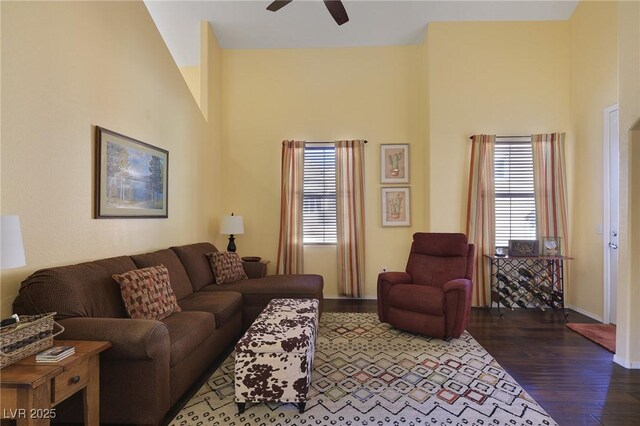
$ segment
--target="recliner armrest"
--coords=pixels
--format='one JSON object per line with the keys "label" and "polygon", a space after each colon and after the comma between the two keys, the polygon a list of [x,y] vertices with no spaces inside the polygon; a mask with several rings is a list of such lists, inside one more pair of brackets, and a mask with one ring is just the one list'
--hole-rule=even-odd
{"label": "recliner armrest", "polygon": [[459,337],[462,333],[467,323],[470,314],[471,302],[472,284],[471,280],[464,278],[450,280],[444,284],[442,288],[445,294],[445,304],[446,326],[445,335]]}
{"label": "recliner armrest", "polygon": [[377,285],[378,305],[378,315],[381,322],[388,322],[388,304],[386,303],[390,289],[396,284],[411,284],[413,281],[411,275],[405,272],[383,272],[378,275]]}
{"label": "recliner armrest", "polygon": [[412,276],[405,272],[383,272],[378,275],[378,282],[385,281],[391,284],[396,284],[400,283],[407,284],[412,284]]}
{"label": "recliner armrest", "polygon": [[66,329],[59,338],[69,340],[101,340],[111,342],[112,346],[103,354],[106,359],[133,359],[137,360],[156,359],[169,353],[170,349],[169,333],[166,325],[159,321],[151,320],[124,318],[105,318],[77,317],[65,319],[58,322]]}
{"label": "recliner armrest", "polygon": [[446,293],[450,291],[460,290],[465,291],[471,291],[471,280],[464,278],[459,278],[461,279],[456,279],[449,281],[443,285],[443,291]]}

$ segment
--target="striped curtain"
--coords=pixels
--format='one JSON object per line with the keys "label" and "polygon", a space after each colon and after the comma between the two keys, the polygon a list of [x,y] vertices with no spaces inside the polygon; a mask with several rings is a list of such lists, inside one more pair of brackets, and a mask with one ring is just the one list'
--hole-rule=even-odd
{"label": "striped curtain", "polygon": [[364,140],[354,140],[352,141],[339,141],[335,142],[336,158],[336,190],[337,212],[337,242],[338,264],[338,287],[342,295],[359,298],[364,296],[365,273],[364,258],[365,253],[364,232]]}
{"label": "striped curtain", "polygon": [[472,144],[467,209],[466,235],[470,243],[475,243],[476,253],[472,302],[473,306],[488,306],[490,299],[490,267],[483,255],[495,253],[495,201],[494,168],[495,135],[473,135]]}
{"label": "striped curtain", "polygon": [[282,146],[281,173],[281,197],[280,230],[277,261],[276,274],[292,274],[303,273],[303,220],[302,211],[303,187],[304,141],[283,141]]}
{"label": "striped curtain", "polygon": [[536,210],[537,234],[538,238],[545,237],[560,237],[562,254],[568,255],[567,224],[567,206],[566,171],[564,151],[565,133],[552,133],[532,135],[534,178],[534,184],[536,200]]}

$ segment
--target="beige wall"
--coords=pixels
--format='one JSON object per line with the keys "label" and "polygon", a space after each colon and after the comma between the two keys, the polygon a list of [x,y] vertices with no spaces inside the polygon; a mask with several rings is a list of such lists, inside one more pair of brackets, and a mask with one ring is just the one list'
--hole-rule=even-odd
{"label": "beige wall", "polygon": [[209,124],[209,139],[205,145],[209,149],[192,162],[198,165],[197,173],[203,178],[202,185],[209,189],[198,200],[200,204],[198,208],[208,213],[208,240],[221,248],[226,247],[226,237],[219,234],[219,222],[225,213],[223,209],[223,186],[226,181],[223,176],[222,138],[223,134],[222,109],[222,94],[223,90],[222,69],[223,53],[209,24],[203,22],[200,27],[201,33],[201,80],[200,84],[201,94],[200,107]]}
{"label": "beige wall", "polygon": [[620,153],[621,157],[620,172],[621,183],[620,188],[620,233],[618,299],[618,323],[616,334],[617,340],[615,361],[628,367],[640,368],[640,312],[638,305],[640,298],[640,261],[640,226],[637,221],[640,216],[640,143],[640,2],[618,2],[619,90],[620,120]]}
{"label": "beige wall", "polygon": [[[2,123],[1,170],[2,214],[20,214],[28,266],[2,273],[1,317],[7,317],[21,280],[38,268],[130,253],[137,253],[178,244],[214,238],[215,193],[220,181],[210,160],[218,144],[190,92],[142,2],[58,2],[54,3],[2,2]],[[94,125],[99,125],[169,150],[169,219],[93,219],[93,177]]]}
{"label": "beige wall", "polygon": [[430,154],[428,171],[430,220],[428,230],[444,232],[465,232],[467,186],[470,148],[468,139],[470,135],[482,133],[502,135],[516,135],[569,130],[569,30],[567,22],[535,22],[499,23],[493,22],[461,23],[431,23],[428,29],[429,59],[428,80],[430,118],[429,122]]}
{"label": "beige wall", "polygon": [[192,66],[186,67],[179,67],[179,69],[193,96],[197,104],[200,105],[201,93],[200,70],[200,66]]}
{"label": "beige wall", "polygon": [[571,255],[576,259],[571,263],[572,281],[569,296],[570,303],[600,319],[603,319],[603,235],[601,230],[603,217],[603,110],[616,103],[618,95],[617,6],[615,2],[580,2],[569,22],[571,33],[571,111],[573,144],[568,147],[567,158],[572,167],[571,185],[568,190],[571,200]]}
{"label": "beige wall", "polygon": [[[366,223],[366,297],[375,297],[377,274],[383,266],[397,270],[405,267],[412,232],[425,229],[425,146],[419,135],[424,118],[419,116],[419,46],[329,49],[224,50],[224,88],[223,101],[224,133],[223,172],[227,183],[224,187],[225,211],[244,215],[245,234],[237,238],[238,251],[243,255],[258,255],[271,260],[270,271],[274,270],[278,243],[281,140],[288,139],[315,141],[332,141],[340,139],[366,139],[370,142],[365,149]],[[384,143],[410,143],[411,155],[412,228],[382,228],[380,214],[379,145]],[[305,251],[305,272],[322,274],[325,279],[325,296],[337,297],[335,247],[307,247]]]}

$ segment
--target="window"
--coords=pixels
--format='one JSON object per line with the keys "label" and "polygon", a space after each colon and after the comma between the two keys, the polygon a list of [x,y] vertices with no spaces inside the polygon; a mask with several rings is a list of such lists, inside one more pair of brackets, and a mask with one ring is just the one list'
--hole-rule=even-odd
{"label": "window", "polygon": [[536,218],[533,167],[532,145],[530,136],[524,137],[496,137],[494,166],[495,180],[495,241],[496,247],[507,247],[510,239],[520,239],[525,240],[536,239]]}
{"label": "window", "polygon": [[337,244],[336,192],[335,148],[333,144],[306,144],[304,154],[303,195],[303,244]]}

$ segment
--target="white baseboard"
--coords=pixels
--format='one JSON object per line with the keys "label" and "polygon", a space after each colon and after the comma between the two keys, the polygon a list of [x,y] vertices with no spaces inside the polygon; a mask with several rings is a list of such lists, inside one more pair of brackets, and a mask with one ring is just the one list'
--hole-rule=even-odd
{"label": "white baseboard", "polygon": [[625,368],[630,369],[640,369],[640,362],[630,362],[624,359],[623,359],[617,355],[613,355],[613,361],[618,364]]}
{"label": "white baseboard", "polygon": [[596,320],[600,322],[604,322],[602,317],[585,310],[572,305],[565,305],[566,308],[573,310],[592,319]]}

